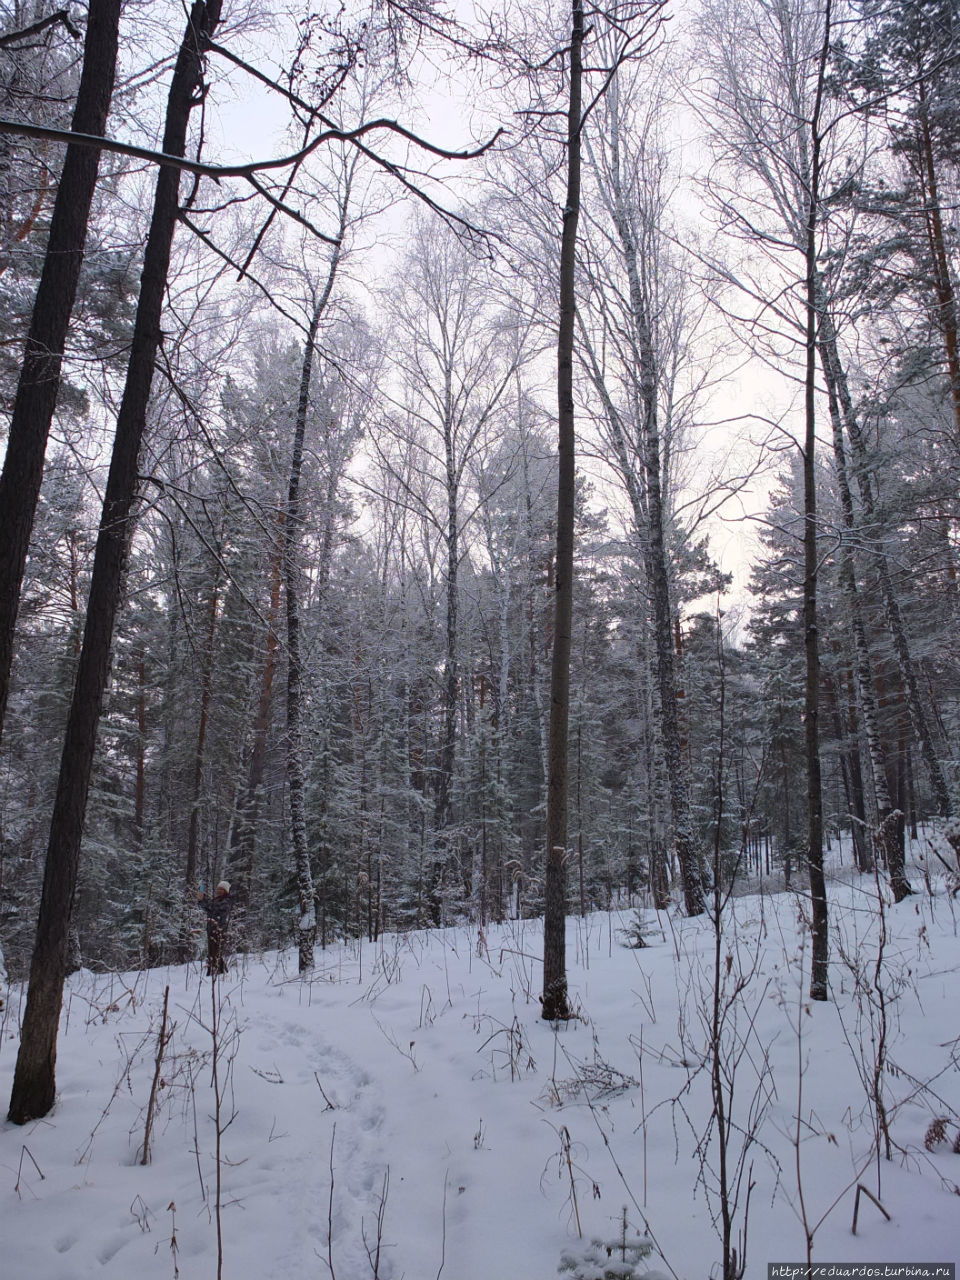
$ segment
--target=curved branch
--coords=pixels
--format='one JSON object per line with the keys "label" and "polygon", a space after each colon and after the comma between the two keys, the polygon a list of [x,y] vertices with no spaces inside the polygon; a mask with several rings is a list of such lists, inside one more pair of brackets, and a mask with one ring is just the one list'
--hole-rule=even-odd
{"label": "curved branch", "polygon": [[56,24],[62,24],[69,34],[76,40],[81,39],[81,33],[72,22],[67,10],[63,9],[37,21],[25,28],[0,35],[0,49],[29,38]]}
{"label": "curved branch", "polygon": [[86,146],[147,161],[162,167],[169,167],[218,180],[229,177],[242,177],[251,179],[256,173],[286,168],[300,163],[323,144],[329,142],[356,142],[370,132],[382,130],[394,133],[429,153],[445,159],[466,160],[478,158],[487,152],[504,132],[500,129],[480,147],[471,150],[451,151],[428,142],[396,122],[385,118],[369,121],[351,130],[330,127],[318,134],[299,150],[287,156],[230,166],[212,165],[103,137],[0,118],[0,134],[12,134],[72,145]]}

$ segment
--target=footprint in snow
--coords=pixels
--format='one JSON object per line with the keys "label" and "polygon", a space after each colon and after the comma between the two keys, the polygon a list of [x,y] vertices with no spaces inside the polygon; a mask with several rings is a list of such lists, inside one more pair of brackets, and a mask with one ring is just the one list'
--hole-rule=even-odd
{"label": "footprint in snow", "polygon": [[120,1234],[115,1234],[100,1250],[97,1256],[99,1261],[103,1266],[107,1266],[112,1260],[129,1241],[129,1237],[124,1236]]}

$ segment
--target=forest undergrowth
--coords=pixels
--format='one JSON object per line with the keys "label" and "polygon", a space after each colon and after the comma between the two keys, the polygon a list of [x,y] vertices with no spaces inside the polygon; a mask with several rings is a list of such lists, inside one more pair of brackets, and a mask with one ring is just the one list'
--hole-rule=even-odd
{"label": "forest undergrowth", "polygon": [[[81,972],[70,978],[60,1035],[58,1106],[42,1123],[0,1128],[0,1199],[8,1274],[52,1280],[86,1274],[163,1277],[443,1277],[447,1280],[609,1276],[742,1277],[776,1261],[956,1262],[960,1156],[960,1041],[956,1036],[955,994],[960,962],[960,903],[947,873],[910,863],[921,891],[897,905],[880,879],[837,869],[831,880],[831,999],[815,1006],[808,1000],[809,926],[802,893],[751,893],[728,898],[718,921],[639,907],[568,920],[571,1021],[552,1026],[541,1019],[538,1001],[542,926],[538,919],[383,936],[375,943],[343,942],[318,951],[314,973],[299,977],[296,950],[235,957],[228,977],[212,983],[196,963],[126,974]],[[13,986],[1,1015],[0,1082],[10,1085],[23,992]]]}

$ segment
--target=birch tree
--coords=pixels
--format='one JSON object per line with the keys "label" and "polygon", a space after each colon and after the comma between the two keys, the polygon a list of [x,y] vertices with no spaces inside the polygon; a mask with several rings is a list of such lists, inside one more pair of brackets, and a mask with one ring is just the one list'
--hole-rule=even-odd
{"label": "birch tree", "polygon": [[683,750],[678,701],[680,689],[674,633],[677,619],[676,583],[671,584],[671,544],[680,541],[672,519],[672,453],[677,449],[683,415],[681,377],[689,378],[689,332],[695,322],[688,288],[669,242],[665,162],[656,140],[657,106],[648,107],[647,119],[628,118],[625,102],[636,102],[643,72],[625,67],[613,78],[598,112],[588,152],[596,195],[591,212],[590,252],[583,270],[590,287],[581,312],[584,362],[601,404],[601,427],[628,499],[632,533],[642,561],[652,618],[654,671],[658,695],[658,717],[669,789],[673,835],[687,915],[699,915],[705,910],[700,852],[690,803],[690,781]]}
{"label": "birch tree", "polygon": [[813,951],[810,992],[813,999],[827,1000],[827,909],[823,868],[823,808],[820,755],[820,653],[817,614],[817,580],[820,558],[816,484],[818,335],[822,310],[820,254],[824,230],[824,190],[831,163],[842,148],[836,111],[826,94],[826,69],[836,18],[831,0],[812,10],[791,0],[758,0],[744,7],[712,0],[702,10],[700,53],[716,87],[709,123],[717,152],[746,183],[740,192],[714,186],[711,193],[725,223],[764,253],[773,270],[753,289],[761,318],[758,322],[789,348],[795,342],[800,347],[803,427],[799,448],[803,466],[804,508],[803,628],[805,653],[804,731],[807,780],[807,848]]}
{"label": "birch tree", "polygon": [[[849,204],[836,199],[827,207],[823,195],[831,184],[849,189],[862,181],[867,144],[862,127],[829,96],[814,71],[826,61],[828,41],[821,28],[829,22],[835,38],[844,14],[825,7],[818,16],[780,2],[733,11],[721,4],[705,7],[706,59],[718,78],[717,117],[725,123],[715,135],[718,152],[750,181],[743,193],[723,195],[716,186],[713,193],[728,227],[760,248],[777,273],[751,282],[743,270],[726,273],[757,300],[759,325],[789,346],[792,331],[805,347],[803,458],[815,447],[810,415],[816,413],[816,369],[819,364],[827,394],[841,504],[841,584],[849,611],[857,701],[868,749],[864,766],[871,778],[879,820],[876,838],[899,900],[909,892],[900,845],[894,839],[894,812],[885,776],[887,752],[880,733],[873,658],[867,641],[861,583],[864,567],[875,570],[911,721],[941,814],[950,815],[950,799],[937,756],[896,591],[878,531],[880,522],[862,431],[845,368],[838,325],[840,274],[857,232],[849,218]],[[804,257],[804,310],[789,302],[798,289],[789,282],[789,259]],[[812,542],[807,548],[808,616],[818,555]],[[808,500],[814,500],[813,463],[808,462]],[[850,478],[855,476],[859,509],[855,509]],[[819,211],[811,206],[816,185]],[[812,746],[808,745],[808,768],[812,767]],[[814,519],[806,530],[813,540]],[[812,340],[815,360],[808,364]],[[811,239],[811,218],[818,225]]]}
{"label": "birch tree", "polygon": [[500,426],[501,408],[515,373],[527,357],[524,330],[528,327],[521,314],[498,308],[491,296],[494,282],[486,266],[452,235],[450,229],[419,220],[416,227],[416,248],[407,259],[391,303],[398,369],[404,390],[404,427],[418,438],[427,475],[437,491],[442,517],[431,514],[442,550],[444,583],[443,652],[439,707],[439,739],[434,776],[435,883],[432,888],[434,922],[439,923],[443,887],[452,875],[462,875],[451,830],[460,710],[461,669],[460,652],[461,570],[466,554],[463,537],[475,514],[476,500],[467,486],[478,449],[492,447]]}

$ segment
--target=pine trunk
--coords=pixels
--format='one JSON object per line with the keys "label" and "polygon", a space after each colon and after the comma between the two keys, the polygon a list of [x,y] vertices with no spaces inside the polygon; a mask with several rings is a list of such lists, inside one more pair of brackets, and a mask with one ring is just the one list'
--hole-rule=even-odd
{"label": "pine trunk", "polygon": [[960,338],[958,334],[958,309],[949,262],[931,130],[925,82],[921,76],[917,84],[918,97],[920,102],[918,152],[924,201],[924,215],[933,271],[936,302],[936,323],[943,337],[950,387],[956,439],[960,443]]}
{"label": "pine trunk", "polygon": [[[174,232],[178,215],[180,170],[165,166],[158,173],[153,213],[145,251],[140,293],[124,392],[120,406],[93,567],[84,637],[67,725],[49,838],[42,894],[20,1047],[15,1072],[8,1118],[19,1125],[45,1115],[54,1104],[57,1033],[67,962],[69,931],[98,725],[109,668],[115,619],[121,595],[124,567],[132,529],[131,514],[138,490],[138,463],[160,335],[160,324]],[[220,0],[197,0],[192,9],[171,82],[163,144],[166,155],[184,156],[189,118],[200,88],[204,47],[219,20]]]}
{"label": "pine trunk", "polygon": [[[946,780],[935,746],[934,737],[920,691],[919,684],[888,559],[879,538],[872,554],[880,586],[888,630],[892,639],[901,681],[906,692],[907,707],[912,729],[920,750],[941,817],[948,818],[952,815],[952,805]],[[837,362],[835,367],[836,389],[844,424],[853,452],[853,467],[866,525],[878,530],[882,523],[871,481],[867,448],[842,366]],[[825,340],[836,351],[836,339],[828,313],[822,320]]]}
{"label": "pine trunk", "polygon": [[[278,551],[272,558],[270,573],[270,594],[265,641],[266,650],[260,676],[256,715],[245,783],[236,804],[228,858],[229,877],[237,887],[232,891],[243,908],[248,902],[254,866],[261,786],[264,774],[279,642],[276,629],[280,606],[282,554]],[[283,512],[278,514],[278,530],[283,531]]]}
{"label": "pine trunk", "polygon": [[811,155],[805,249],[806,300],[805,438],[803,452],[804,540],[803,625],[806,674],[804,704],[805,752],[807,771],[807,862],[811,904],[812,957],[811,961],[810,1000],[828,1000],[828,917],[823,858],[823,808],[819,734],[820,662],[817,605],[818,562],[815,452],[816,442],[816,378],[818,319],[818,284],[817,245],[821,147],[820,118],[830,37],[831,3],[827,0],[814,106],[810,124]]}
{"label": "pine trunk", "polygon": [[219,606],[219,588],[220,566],[218,562],[209,601],[201,683],[200,709],[194,753],[192,788],[185,874],[185,880],[188,896],[192,894],[196,884],[199,841],[200,813],[203,794],[203,777],[212,692],[214,664],[214,654]]}
{"label": "pine trunk", "polygon": [[142,849],[144,831],[146,788],[147,695],[145,661],[145,649],[141,646],[137,653],[136,671],[137,675],[137,734],[134,821],[137,849]]}
{"label": "pine trunk", "polygon": [[315,895],[307,837],[302,732],[302,665],[299,587],[300,485],[316,333],[322,308],[318,305],[313,312],[304,351],[293,442],[283,536],[283,571],[286,602],[287,639],[287,770],[291,816],[291,835],[293,844],[300,916],[298,927],[298,961],[300,974],[313,970],[317,928]]}
{"label": "pine trunk", "polygon": [[449,385],[445,396],[444,453],[447,502],[446,540],[446,615],[444,664],[441,689],[441,725],[434,814],[435,862],[431,874],[430,897],[431,919],[436,926],[442,923],[444,886],[455,867],[447,833],[450,817],[453,777],[456,758],[457,718],[460,679],[458,653],[459,570],[459,489],[454,452],[451,395]]}
{"label": "pine trunk", "polygon": [[[837,384],[839,354],[834,340],[825,338],[823,320],[820,327],[821,362],[827,386],[832,429],[836,470],[843,522],[843,534],[840,550],[840,584],[849,613],[854,646],[854,672],[857,701],[868,747],[878,821],[874,837],[879,861],[887,867],[896,901],[901,901],[913,891],[906,878],[902,846],[892,839],[895,823],[891,820],[894,810],[887,783],[887,763],[880,731],[873,665],[867,641],[853,558],[853,543],[857,535],[852,496],[848,478]],[[821,315],[827,314],[821,303]]]}
{"label": "pine trunk", "polygon": [[576,313],[575,272],[580,199],[582,56],[584,17],[582,0],[573,0],[569,62],[569,97],[567,127],[567,185],[562,228],[559,289],[559,327],[557,353],[558,418],[558,487],[553,642],[548,752],[543,983],[542,1018],[552,1021],[569,1017],[565,940],[568,795],[568,744],[571,644],[572,640],[575,505],[575,427],[573,381],[574,332]]}
{"label": "pine trunk", "polygon": [[679,702],[682,695],[677,676],[678,668],[674,640],[665,529],[658,396],[658,363],[649,314],[641,283],[637,248],[623,201],[623,192],[617,189],[615,211],[617,230],[628,276],[631,309],[640,366],[640,409],[642,416],[641,443],[645,478],[646,522],[640,533],[648,587],[652,601],[656,682],[659,696],[661,733],[670,798],[674,838],[687,916],[696,916],[705,912],[701,855],[695,833],[683,747]]}
{"label": "pine trunk", "polygon": [[[68,146],[52,215],[49,237],[14,403],[0,485],[0,737],[8,698],[15,630],[21,588],[37,502],[41,488],[46,447],[59,390],[63,353],[83,260],[89,215],[97,180],[100,152],[91,147]],[[82,70],[72,124],[73,132],[103,136],[114,86],[121,0],[90,0]]]}
{"label": "pine trunk", "polygon": [[848,708],[850,719],[849,725],[844,722],[838,686],[829,676],[824,681],[824,692],[831,698],[835,734],[839,747],[839,760],[843,787],[850,821],[854,861],[858,870],[865,871],[872,861],[868,854],[869,845],[865,838],[867,827],[862,773],[855,705],[850,704]]}

